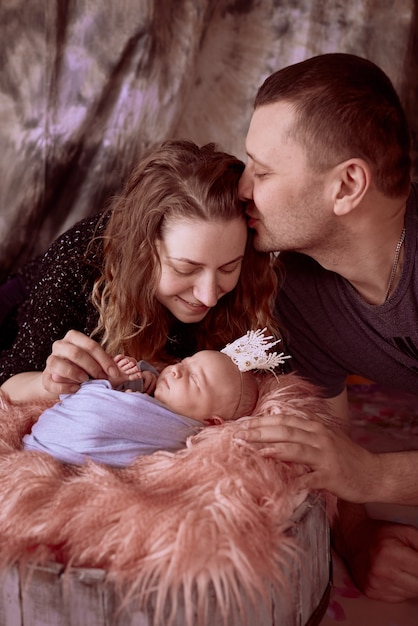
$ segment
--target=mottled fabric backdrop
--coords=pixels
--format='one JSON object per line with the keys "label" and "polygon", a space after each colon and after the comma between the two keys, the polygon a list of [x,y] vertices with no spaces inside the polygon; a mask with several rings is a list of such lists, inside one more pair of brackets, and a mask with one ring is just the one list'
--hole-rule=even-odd
{"label": "mottled fabric backdrop", "polygon": [[400,93],[413,130],[415,173],[418,169],[417,146],[418,119],[417,22],[414,0],[354,0],[350,2],[319,0],[0,0],[0,280],[30,257],[43,251],[55,237],[79,219],[102,209],[120,186],[136,157],[150,144],[171,137],[186,137],[201,143],[212,141],[244,158],[243,144],[257,87],[268,74],[283,66],[323,52],[351,52],[374,60],[388,73]]}

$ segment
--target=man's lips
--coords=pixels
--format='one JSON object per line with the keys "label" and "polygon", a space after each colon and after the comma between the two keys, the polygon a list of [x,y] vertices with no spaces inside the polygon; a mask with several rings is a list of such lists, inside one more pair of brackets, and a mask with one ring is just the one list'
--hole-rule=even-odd
{"label": "man's lips", "polygon": [[250,228],[254,228],[254,227],[258,221],[259,220],[255,217],[250,216],[252,215],[247,214],[247,223]]}
{"label": "man's lips", "polygon": [[252,205],[252,206],[250,209],[247,207],[245,212],[248,220],[254,220],[254,221],[258,219],[255,213],[256,213],[255,211],[251,211],[251,208],[254,209],[255,209],[254,205]]}

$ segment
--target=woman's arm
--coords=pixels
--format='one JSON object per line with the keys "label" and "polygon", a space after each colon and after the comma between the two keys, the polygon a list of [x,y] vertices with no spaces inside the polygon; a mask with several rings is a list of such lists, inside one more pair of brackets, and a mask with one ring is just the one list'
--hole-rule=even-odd
{"label": "woman's arm", "polygon": [[90,378],[97,379],[115,378],[120,375],[118,368],[114,361],[103,349],[99,344],[82,333],[71,329],[62,340],[58,340],[53,343],[51,355],[47,358],[46,367],[42,372],[23,372],[15,375],[8,379],[1,387],[11,400],[18,401],[57,398],[60,394],[73,393],[78,389],[80,384]]}
{"label": "woman's arm", "polygon": [[[19,311],[19,330],[17,338],[12,347],[0,353],[0,385],[20,373],[41,372],[47,367],[47,360],[53,350],[53,343],[62,339],[70,329],[74,329],[88,336],[97,324],[98,315],[90,301],[90,294],[102,260],[100,244],[96,245],[90,258],[93,263],[87,263],[85,259],[86,250],[95,234],[98,216],[81,222],[61,236],[50,248],[43,258],[39,273],[39,278],[32,290],[29,298]],[[18,389],[14,388],[13,394],[25,393],[20,389],[20,380]],[[47,390],[56,393],[62,393],[59,389]]]}
{"label": "woman's arm", "polygon": [[25,372],[23,373],[17,374],[8,379],[0,388],[8,397],[11,401],[28,401],[53,399],[58,399],[58,395],[47,391],[43,386],[42,381],[43,372]]}

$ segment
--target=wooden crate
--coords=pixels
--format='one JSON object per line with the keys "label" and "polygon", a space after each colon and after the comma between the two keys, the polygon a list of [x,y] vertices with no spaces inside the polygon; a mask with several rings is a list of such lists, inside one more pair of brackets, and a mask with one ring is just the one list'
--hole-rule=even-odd
{"label": "wooden crate", "polygon": [[[120,610],[120,602],[111,584],[106,581],[106,571],[99,569],[75,568],[63,575],[63,566],[55,563],[35,567],[28,577],[16,565],[1,573],[0,584],[0,626],[153,626],[153,610],[151,605],[143,608],[131,604],[128,608]],[[300,559],[287,559],[286,576],[289,590],[279,594],[269,589],[270,604],[256,611],[243,596],[243,603],[246,626],[313,626],[319,623],[327,605],[330,586],[330,551],[329,528],[323,501],[317,498],[309,497],[293,514],[294,526],[290,531],[301,548]],[[206,626],[226,626],[216,607],[215,597],[210,598],[210,614]],[[239,615],[228,615],[227,626],[242,626],[244,622]],[[180,606],[174,626],[182,626],[186,623],[183,611]]]}

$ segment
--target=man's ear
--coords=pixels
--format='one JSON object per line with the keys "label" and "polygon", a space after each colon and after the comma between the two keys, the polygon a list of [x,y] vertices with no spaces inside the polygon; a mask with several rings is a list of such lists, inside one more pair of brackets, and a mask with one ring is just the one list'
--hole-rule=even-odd
{"label": "man's ear", "polygon": [[348,214],[360,204],[370,186],[372,176],[370,166],[362,159],[348,159],[335,168],[335,181],[334,214],[337,216],[343,216]]}

